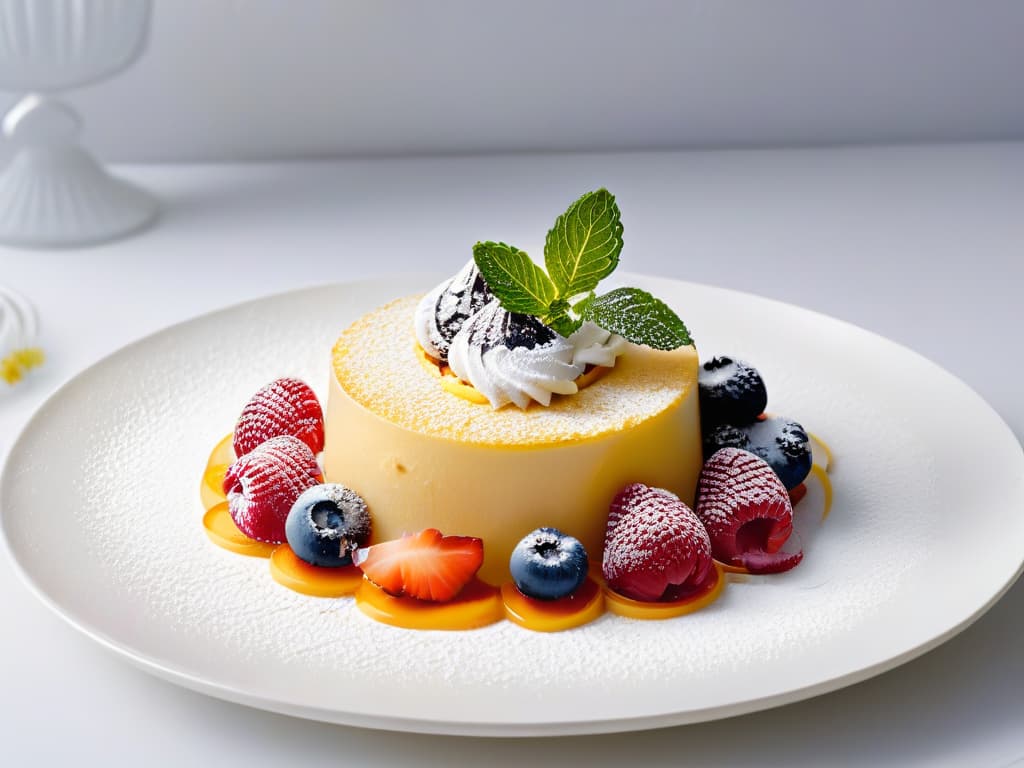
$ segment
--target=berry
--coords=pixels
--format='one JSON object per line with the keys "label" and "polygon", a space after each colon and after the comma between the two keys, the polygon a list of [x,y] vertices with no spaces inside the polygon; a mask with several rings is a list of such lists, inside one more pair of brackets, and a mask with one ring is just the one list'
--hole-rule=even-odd
{"label": "berry", "polygon": [[801,424],[785,417],[772,417],[750,425],[747,431],[750,438],[750,450],[766,461],[778,475],[787,489],[793,489],[805,479],[810,471],[813,460],[809,438]]}
{"label": "berry", "polygon": [[709,458],[720,449],[730,447],[743,449],[755,454],[768,463],[789,491],[799,485],[809,474],[813,460],[809,438],[803,427],[797,422],[787,418],[774,416],[739,427],[728,425],[719,426],[704,435],[704,458]]}
{"label": "berry", "polygon": [[285,531],[289,546],[299,558],[316,566],[329,567],[352,565],[352,553],[359,547],[368,544],[371,530],[370,518],[365,501],[355,492],[339,484],[327,483],[310,487],[301,494],[291,508],[286,520]]}
{"label": "berry", "polygon": [[702,425],[707,429],[722,424],[744,425],[756,419],[764,410],[767,404],[767,393],[763,379],[757,370],[746,362],[723,356],[714,358],[702,364],[698,376],[698,383]]}
{"label": "berry", "polygon": [[589,565],[589,559],[586,551],[580,541],[554,528],[543,527],[535,530],[522,539],[514,549],[510,559],[510,571],[514,582],[521,593],[529,597],[541,600],[556,600],[574,593],[586,581]]}
{"label": "berry", "polygon": [[315,455],[324,449],[324,426],[322,410],[315,394],[307,384],[296,378],[281,378],[265,386],[255,393],[244,407],[235,427],[233,445],[236,456],[243,456],[267,440],[283,435],[290,435],[296,437],[306,444]]}
{"label": "berry", "polygon": [[389,594],[396,596],[407,596],[431,602],[446,602],[454,598],[473,577],[483,563],[483,542],[479,538],[456,536],[444,536],[437,529],[426,529],[418,533],[356,550],[352,561],[362,569],[366,578]]}
{"label": "berry", "polygon": [[290,510],[301,493],[321,481],[321,471],[312,452],[306,444],[293,436],[280,436],[268,440],[233,463],[225,475],[223,489],[227,497],[231,516],[238,528],[250,538],[271,543],[280,543],[286,539],[285,523]]}
{"label": "berry", "polygon": [[703,454],[706,459],[722,448],[731,447],[747,449],[750,442],[749,436],[744,428],[728,424],[723,424],[712,428],[704,433],[703,446]]}
{"label": "berry", "polygon": [[660,599],[675,599],[685,593],[701,586],[713,569],[711,543],[703,525],[691,509],[671,492],[637,483],[627,486],[615,498],[610,506],[602,567],[604,578],[613,590],[632,599],[643,601],[656,601]]}
{"label": "berry", "polygon": [[802,551],[792,546],[785,552],[782,548],[789,541],[793,530],[791,501],[783,483],[767,463],[753,453],[735,448],[725,448],[715,453],[705,464],[699,478],[696,514],[707,529],[715,558],[732,565],[742,566],[755,573],[771,573],[790,569],[802,560]]}

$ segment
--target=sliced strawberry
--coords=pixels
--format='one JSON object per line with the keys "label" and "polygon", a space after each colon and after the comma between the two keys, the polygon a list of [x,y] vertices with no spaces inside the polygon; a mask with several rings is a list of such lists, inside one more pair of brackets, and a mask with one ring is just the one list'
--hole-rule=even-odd
{"label": "sliced strawberry", "polygon": [[804,557],[797,539],[789,541],[793,530],[793,513],[789,494],[778,476],[764,460],[749,452],[736,448],[723,448],[715,453],[704,465],[699,479],[696,512],[708,531],[715,558],[730,565],[741,566],[753,573],[773,573],[791,569]]}
{"label": "sliced strawberry", "polygon": [[440,531],[430,528],[417,533],[357,550],[352,561],[361,568],[368,579],[389,594],[397,596],[403,595],[431,602],[446,602],[454,598],[473,577],[483,563],[483,541],[478,538],[458,536],[443,536]]}
{"label": "sliced strawberry", "polygon": [[266,441],[230,466],[224,478],[223,488],[227,498],[232,519],[241,531],[251,538],[264,542],[279,543],[285,540],[285,521],[292,506],[301,493],[322,480],[322,473],[312,452],[306,444],[293,436],[279,436]]}
{"label": "sliced strawberry", "polygon": [[281,378],[265,386],[255,393],[243,409],[234,430],[233,447],[237,456],[243,456],[267,440],[284,435],[290,435],[296,437],[306,444],[314,454],[321,452],[324,444],[324,424],[321,406],[315,394],[307,384],[296,378]]}
{"label": "sliced strawberry", "polygon": [[637,483],[627,486],[615,498],[610,506],[602,565],[602,572],[608,584],[613,590],[634,600],[655,601],[667,596],[687,591],[702,584],[713,571],[711,544],[703,525],[690,508],[671,492]]}

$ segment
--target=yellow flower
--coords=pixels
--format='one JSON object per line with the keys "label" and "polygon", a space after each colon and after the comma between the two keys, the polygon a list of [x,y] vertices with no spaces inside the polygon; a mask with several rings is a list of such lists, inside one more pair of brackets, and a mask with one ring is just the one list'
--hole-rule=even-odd
{"label": "yellow flower", "polygon": [[13,385],[20,381],[28,370],[42,365],[45,359],[45,353],[38,347],[17,349],[0,361],[0,378],[9,385]]}

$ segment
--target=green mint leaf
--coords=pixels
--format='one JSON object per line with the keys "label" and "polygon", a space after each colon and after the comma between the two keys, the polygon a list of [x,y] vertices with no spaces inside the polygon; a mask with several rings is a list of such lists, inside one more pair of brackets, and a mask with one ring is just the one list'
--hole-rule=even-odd
{"label": "green mint leaf", "polygon": [[548,275],[523,251],[503,243],[479,242],[473,248],[474,260],[488,286],[504,308],[510,312],[533,315],[540,317],[547,315],[552,304],[557,299],[557,290]]}
{"label": "green mint leaf", "polygon": [[686,326],[670,307],[647,292],[636,288],[619,288],[594,299],[585,310],[584,319],[592,321],[602,328],[622,336],[631,342],[662,350],[671,350],[694,343]]}
{"label": "green mint leaf", "polygon": [[587,309],[596,297],[595,291],[592,291],[572,305],[573,312],[578,316],[584,315]]}
{"label": "green mint leaf", "polygon": [[591,291],[617,267],[623,243],[623,228],[615,198],[604,188],[584,195],[571,205],[567,211],[558,218],[546,238],[544,253],[547,270],[561,297],[570,297]]}
{"label": "green mint leaf", "polygon": [[542,319],[542,322],[557,333],[564,337],[568,337],[578,330],[583,321],[582,318],[574,318],[566,313],[550,316]]}

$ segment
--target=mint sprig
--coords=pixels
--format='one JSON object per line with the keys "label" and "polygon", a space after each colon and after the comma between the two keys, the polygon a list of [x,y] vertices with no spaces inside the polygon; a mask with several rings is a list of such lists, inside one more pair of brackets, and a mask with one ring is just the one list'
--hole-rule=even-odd
{"label": "mint sprig", "polygon": [[615,199],[607,190],[602,189],[585,195],[571,205],[567,211],[557,218],[553,228],[548,232],[544,250],[545,265],[552,280],[558,288],[559,296],[570,297],[593,291],[601,280],[609,275],[617,267],[623,243],[623,229]]}
{"label": "mint sprig", "polygon": [[543,317],[549,314],[558,294],[557,288],[548,276],[524,251],[500,242],[480,242],[473,247],[474,259],[490,289],[500,301],[503,307],[511,312]]}
{"label": "mint sprig", "polygon": [[479,242],[473,248],[474,260],[492,292],[507,311],[535,316],[562,336],[569,336],[588,320],[635,343],[668,350],[693,343],[685,324],[666,304],[644,291],[634,288],[620,288],[598,297],[595,291],[597,284],[617,268],[623,243],[620,213],[613,196],[604,188],[584,195],[558,218],[546,237],[544,253],[547,273],[523,251],[505,243]]}
{"label": "mint sprig", "polygon": [[669,350],[692,344],[692,339],[684,323],[666,304],[649,293],[640,289],[627,287],[616,289],[593,300],[584,312],[584,317],[602,328],[632,341],[638,336],[645,340],[640,342],[656,349]]}

